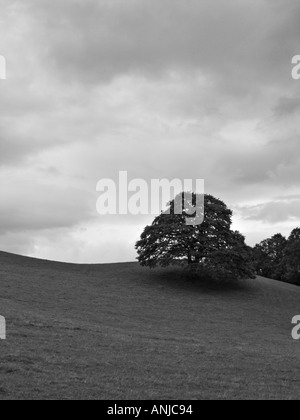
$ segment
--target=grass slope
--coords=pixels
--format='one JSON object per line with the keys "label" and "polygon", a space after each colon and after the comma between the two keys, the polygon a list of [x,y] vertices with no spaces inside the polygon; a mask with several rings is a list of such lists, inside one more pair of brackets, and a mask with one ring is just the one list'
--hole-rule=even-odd
{"label": "grass slope", "polygon": [[300,396],[299,366],[300,362],[300,342],[291,340],[292,316],[300,313],[300,288],[260,278],[226,290],[188,284],[182,280],[179,272],[174,270],[149,271],[134,263],[111,265],[80,266],[41,261],[0,252],[0,314],[6,317],[8,334],[7,341],[0,341],[0,399],[89,399],[235,399],[264,398],[294,399]]}

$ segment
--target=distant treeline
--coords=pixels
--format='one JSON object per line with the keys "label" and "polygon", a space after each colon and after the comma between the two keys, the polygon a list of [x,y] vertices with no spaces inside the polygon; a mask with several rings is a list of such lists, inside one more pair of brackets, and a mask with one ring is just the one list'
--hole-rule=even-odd
{"label": "distant treeline", "polygon": [[300,228],[295,228],[287,240],[282,234],[277,234],[271,238],[263,241],[254,247],[253,251],[255,268],[258,275],[289,283],[295,284],[300,286]]}

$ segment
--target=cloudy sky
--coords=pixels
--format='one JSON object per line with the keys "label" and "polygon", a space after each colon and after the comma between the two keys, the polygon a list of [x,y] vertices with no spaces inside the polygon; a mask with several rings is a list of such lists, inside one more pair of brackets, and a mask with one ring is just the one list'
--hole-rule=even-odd
{"label": "cloudy sky", "polygon": [[96,183],[103,178],[117,179],[119,170],[127,170],[130,178],[205,179],[206,191],[224,200],[234,211],[234,227],[244,233],[250,245],[278,232],[287,234],[300,223],[300,120],[300,82],[291,79],[292,57],[300,52],[300,0],[51,0],[0,0],[0,53],[7,59],[7,80],[0,82],[0,249],[43,258],[77,262],[109,262],[135,260],[134,244],[143,228],[153,217],[100,216],[96,211]]}

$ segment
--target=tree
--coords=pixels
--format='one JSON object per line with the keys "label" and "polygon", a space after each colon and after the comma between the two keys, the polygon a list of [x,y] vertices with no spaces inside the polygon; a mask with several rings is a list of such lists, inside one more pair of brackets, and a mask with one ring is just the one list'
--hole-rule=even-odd
{"label": "tree", "polygon": [[[140,265],[153,268],[160,266],[178,265],[187,266],[191,270],[202,270],[215,276],[241,278],[254,278],[254,270],[251,264],[251,256],[250,249],[246,246],[244,237],[239,233],[231,230],[232,218],[232,211],[220,200],[210,195],[205,194],[202,198],[204,199],[204,205],[202,209],[204,220],[202,224],[194,225],[187,225],[186,220],[187,215],[191,213],[191,206],[196,204],[198,196],[192,193],[192,201],[186,203],[182,192],[169,205],[168,210],[155,218],[151,226],[147,226],[136,245]],[[182,214],[176,214],[177,203],[182,199],[183,210]]]}
{"label": "tree", "polygon": [[254,255],[255,265],[256,271],[259,275],[277,280],[283,280],[286,271],[283,262],[285,251],[287,245],[287,241],[285,237],[281,234],[277,234],[270,238],[263,241],[259,244],[255,246],[253,254]]}
{"label": "tree", "polygon": [[292,232],[288,240],[284,256],[283,263],[286,269],[284,278],[287,282],[295,284],[300,285],[300,228],[295,228]]}

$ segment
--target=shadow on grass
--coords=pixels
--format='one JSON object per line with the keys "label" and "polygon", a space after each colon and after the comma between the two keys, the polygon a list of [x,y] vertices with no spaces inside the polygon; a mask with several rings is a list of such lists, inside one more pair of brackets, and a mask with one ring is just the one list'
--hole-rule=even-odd
{"label": "shadow on grass", "polygon": [[191,275],[185,268],[167,268],[165,269],[157,269],[151,271],[151,281],[163,286],[174,289],[189,290],[193,292],[205,293],[211,293],[211,292],[223,294],[229,294],[243,292],[249,292],[254,289],[251,286],[251,280],[239,280],[227,278],[213,278],[212,276],[202,275]]}

